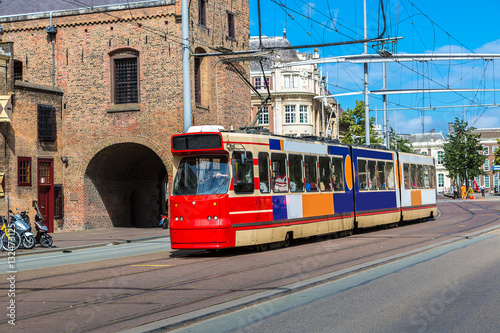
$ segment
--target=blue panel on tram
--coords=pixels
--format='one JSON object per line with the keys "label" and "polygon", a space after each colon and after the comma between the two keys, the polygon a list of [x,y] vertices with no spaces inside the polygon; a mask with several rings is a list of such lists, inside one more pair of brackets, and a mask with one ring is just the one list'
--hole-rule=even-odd
{"label": "blue panel on tram", "polygon": [[284,195],[282,196],[273,196],[272,200],[273,206],[273,220],[280,220],[287,219],[286,197],[285,195]]}
{"label": "blue panel on tram", "polygon": [[356,210],[359,211],[375,210],[380,209],[397,208],[396,191],[365,191],[356,193]]}
{"label": "blue panel on tram", "polygon": [[282,150],[281,145],[281,140],[273,139],[269,139],[269,148],[272,150]]}
{"label": "blue panel on tram", "polygon": [[354,211],[353,203],[352,192],[347,192],[349,193],[335,193],[333,194],[334,206],[334,210],[335,214],[350,213]]}

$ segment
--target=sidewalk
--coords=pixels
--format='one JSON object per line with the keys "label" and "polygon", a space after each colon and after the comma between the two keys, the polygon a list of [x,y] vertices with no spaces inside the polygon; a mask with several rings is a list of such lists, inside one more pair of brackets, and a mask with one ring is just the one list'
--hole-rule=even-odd
{"label": "sidewalk", "polygon": [[[475,199],[466,198],[468,199],[465,199],[469,201],[480,200],[500,200],[500,193],[486,193],[483,199],[481,196],[481,194],[476,192],[475,195]],[[462,198],[454,199],[452,195],[448,194],[438,194],[438,202],[440,201],[459,200],[463,200]]]}
{"label": "sidewalk", "polygon": [[[151,239],[166,237],[170,235],[169,229],[158,228],[123,228],[97,229],[77,231],[58,232],[49,234],[53,237],[53,248],[43,248],[38,242],[33,249],[25,249],[21,246],[16,251],[16,255],[38,254],[48,252],[60,251],[101,246],[110,244],[127,243]],[[0,257],[6,255],[6,251],[0,253]]]}

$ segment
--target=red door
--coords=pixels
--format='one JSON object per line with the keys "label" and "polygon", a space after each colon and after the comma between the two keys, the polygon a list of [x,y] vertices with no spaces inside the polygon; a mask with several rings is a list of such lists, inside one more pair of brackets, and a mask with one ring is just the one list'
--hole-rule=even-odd
{"label": "red door", "polygon": [[54,191],[53,168],[53,159],[38,159],[38,206],[39,208],[45,223],[49,230],[49,232],[53,232],[54,224]]}

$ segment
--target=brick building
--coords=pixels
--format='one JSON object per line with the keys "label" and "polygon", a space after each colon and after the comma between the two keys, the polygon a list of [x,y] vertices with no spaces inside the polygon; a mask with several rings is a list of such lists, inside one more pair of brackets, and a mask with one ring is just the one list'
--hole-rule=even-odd
{"label": "brick building", "polygon": [[498,139],[500,139],[500,128],[484,128],[482,129],[477,129],[471,132],[475,134],[480,134],[480,142],[484,148],[482,154],[486,156],[486,158],[482,168],[485,173],[486,174],[478,176],[474,179],[479,186],[484,184],[486,192],[495,192],[495,187],[498,193],[499,183],[499,176],[498,171],[493,170],[492,167],[494,164],[494,155],[496,151],[499,147]]}
{"label": "brick building", "polygon": [[[0,3],[1,50],[6,80],[0,80],[0,95],[10,97],[11,111],[10,121],[0,123],[0,178],[4,176],[5,192],[0,198],[0,212],[5,213],[8,207],[26,209],[36,200],[44,207],[48,224],[55,230],[70,230],[124,226],[150,227],[158,225],[159,215],[166,208],[167,184],[171,178],[170,135],[183,131],[181,23],[181,2],[173,0],[130,2],[122,0],[93,0],[91,7],[79,8],[71,2],[53,1],[36,2],[21,0]],[[250,93],[236,72],[221,61],[223,56],[191,57],[192,125],[218,124],[228,128],[248,125],[250,118]],[[212,53],[216,50],[248,50],[249,22],[248,2],[242,0],[198,1],[190,4],[190,43],[192,53]],[[239,63],[236,67],[248,77],[249,63]]]}

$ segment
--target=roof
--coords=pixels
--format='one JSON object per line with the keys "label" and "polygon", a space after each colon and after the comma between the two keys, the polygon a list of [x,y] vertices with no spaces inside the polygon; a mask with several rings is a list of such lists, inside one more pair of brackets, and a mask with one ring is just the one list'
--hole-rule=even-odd
{"label": "roof", "polygon": [[404,134],[400,134],[399,136],[411,142],[411,143],[428,142],[445,141],[446,139],[442,133],[438,132],[439,133],[426,133]]}
{"label": "roof", "polygon": [[[288,49],[286,50],[281,50],[270,53],[264,56],[263,66],[265,70],[269,70],[274,64],[278,57],[280,62],[285,62],[300,61],[294,49]],[[276,37],[272,37],[262,36],[261,38],[263,47],[270,48],[274,47],[278,47],[291,46],[291,44],[286,37],[282,36]],[[250,37],[249,50],[259,50],[259,37]],[[250,71],[258,70],[262,70],[258,61],[250,61]]]}
{"label": "roof", "polygon": [[25,0],[0,0],[0,17],[16,15],[34,14],[41,13],[47,13],[53,11],[64,11],[80,9],[91,9],[95,7],[123,5],[138,5],[142,4],[149,5],[160,2],[156,0],[151,0],[147,1],[143,0],[130,1],[124,0],[80,0],[76,1],[64,0],[45,0],[41,1]]}
{"label": "roof", "polygon": [[487,128],[483,129],[475,129],[472,133],[481,135],[481,139],[495,139],[500,138],[500,128]]}

